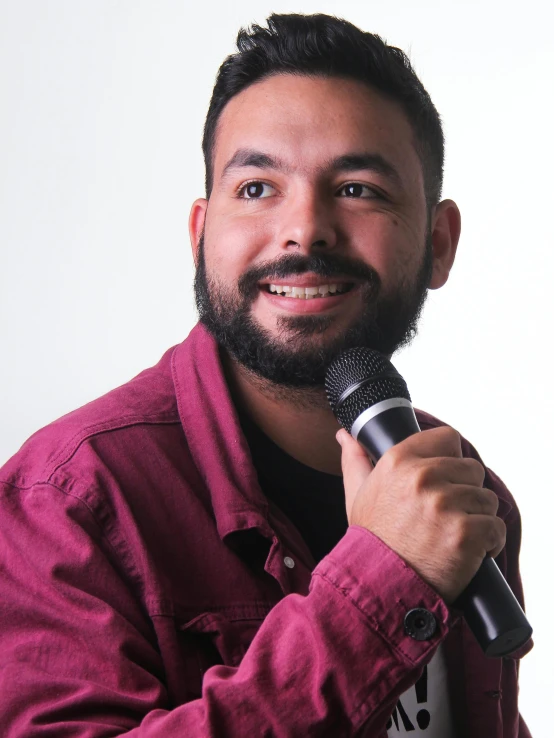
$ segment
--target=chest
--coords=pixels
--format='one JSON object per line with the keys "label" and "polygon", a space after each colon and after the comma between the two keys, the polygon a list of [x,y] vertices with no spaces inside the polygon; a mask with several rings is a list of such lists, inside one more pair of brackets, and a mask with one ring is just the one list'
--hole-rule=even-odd
{"label": "chest", "polygon": [[[173,580],[171,597],[161,601],[151,616],[163,665],[161,679],[166,685],[170,706],[174,707],[201,697],[204,676],[210,667],[223,666],[233,670],[239,666],[269,613],[284,597],[294,593],[304,596],[308,594],[311,571],[293,544],[277,541],[272,544],[264,561],[245,563],[237,553],[229,560],[223,560],[216,578],[211,560],[194,590],[194,580],[187,578],[187,589],[178,589],[178,582]],[[499,659],[486,659],[465,644],[461,626],[451,633],[442,652],[440,664],[433,664],[426,683],[422,681],[402,698],[395,715],[391,716],[390,731],[374,738],[386,738],[392,735],[416,734],[418,728],[422,736],[503,738],[512,734],[503,732],[503,714],[509,706],[504,705],[502,698],[503,680],[506,676],[506,665]],[[432,732],[439,725],[447,725],[455,733]],[[207,589],[205,579],[211,569],[211,584]],[[291,569],[285,563],[285,558],[294,563]],[[368,679],[371,679],[371,665],[368,663]]]}
{"label": "chest", "polygon": [[164,669],[163,678],[172,708],[200,697],[204,675],[209,668],[218,665],[234,668],[239,666],[245,654],[270,611],[286,596],[294,593],[303,596],[308,594],[313,564],[306,546],[294,530],[289,532],[284,521],[272,518],[272,526],[277,532],[270,538],[265,538],[255,530],[241,532],[235,536],[230,533],[223,542],[217,530],[198,526],[198,536],[191,535],[175,548],[173,555],[165,555],[150,573],[152,595],[147,603]]}
{"label": "chest", "polygon": [[[155,527],[159,531],[163,522],[167,535],[153,537],[144,548],[150,551],[152,565],[145,566],[145,580],[148,586],[145,603],[153,629],[162,665],[159,678],[166,688],[169,708],[200,698],[205,674],[211,667],[220,666],[233,670],[238,667],[271,610],[287,595],[308,596],[313,563],[306,545],[295,529],[283,519],[271,519],[272,536],[263,536],[254,529],[246,539],[243,531],[222,536],[210,521],[212,512],[203,505],[194,506],[188,503],[185,517],[168,516]],[[503,679],[506,671],[500,660],[485,659],[457,630],[451,633],[446,644],[447,686],[457,738],[504,738],[518,733],[503,732],[503,713],[511,708],[502,702]],[[410,717],[413,725],[419,711],[428,709],[422,705]],[[154,526],[151,517],[144,527],[151,531]],[[371,679],[371,664],[368,664],[368,679]],[[386,733],[370,738],[386,738]]]}

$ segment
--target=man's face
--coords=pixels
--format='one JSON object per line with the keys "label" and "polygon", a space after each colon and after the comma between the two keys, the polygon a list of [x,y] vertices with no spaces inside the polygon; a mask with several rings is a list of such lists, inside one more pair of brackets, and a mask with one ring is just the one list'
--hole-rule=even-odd
{"label": "man's face", "polygon": [[290,386],[310,386],[322,383],[326,366],[344,348],[364,344],[390,355],[413,336],[428,286],[433,286],[433,255],[421,164],[413,144],[413,131],[400,107],[359,82],[278,74],[253,85],[229,101],[219,120],[213,163],[214,185],[209,201],[196,201],[190,224],[197,257],[196,297],[201,319],[237,360],[269,381]]}

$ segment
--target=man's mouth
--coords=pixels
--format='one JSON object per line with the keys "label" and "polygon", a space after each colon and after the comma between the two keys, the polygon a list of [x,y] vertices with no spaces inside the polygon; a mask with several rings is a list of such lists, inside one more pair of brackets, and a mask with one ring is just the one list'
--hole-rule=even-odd
{"label": "man's mouth", "polygon": [[307,300],[344,294],[350,291],[354,287],[354,283],[330,283],[311,286],[299,286],[283,284],[269,284],[263,285],[263,288],[270,293],[289,298],[302,299]]}

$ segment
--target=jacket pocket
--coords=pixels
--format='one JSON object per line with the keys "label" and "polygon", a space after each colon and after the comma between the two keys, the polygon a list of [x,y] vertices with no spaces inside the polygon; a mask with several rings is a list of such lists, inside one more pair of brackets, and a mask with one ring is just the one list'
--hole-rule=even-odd
{"label": "jacket pocket", "polygon": [[234,607],[223,610],[203,612],[189,620],[177,620],[176,625],[186,670],[187,692],[197,697],[201,695],[202,682],[205,672],[214,665],[238,666],[272,606],[256,605],[252,607]]}

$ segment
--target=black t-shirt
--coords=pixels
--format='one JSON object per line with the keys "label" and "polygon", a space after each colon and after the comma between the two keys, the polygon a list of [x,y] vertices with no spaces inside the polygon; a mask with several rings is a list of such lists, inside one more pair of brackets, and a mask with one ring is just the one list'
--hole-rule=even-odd
{"label": "black t-shirt", "polygon": [[348,525],[345,506],[343,481],[342,477],[318,471],[301,463],[286,453],[258,428],[248,417],[241,415],[240,421],[249,446],[262,491],[291,521],[299,531],[317,563],[335,546],[345,533]]}

